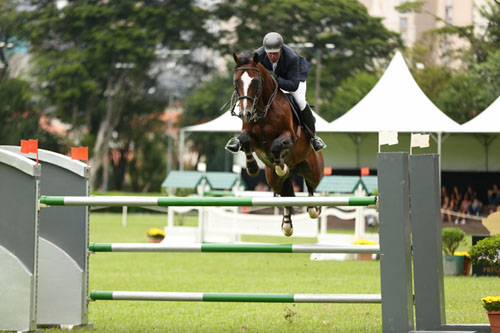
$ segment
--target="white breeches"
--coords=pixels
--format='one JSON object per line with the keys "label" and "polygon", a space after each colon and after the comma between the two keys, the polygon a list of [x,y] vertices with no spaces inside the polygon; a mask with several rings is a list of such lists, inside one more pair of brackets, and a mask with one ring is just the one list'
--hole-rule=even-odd
{"label": "white breeches", "polygon": [[307,104],[306,97],[306,81],[301,81],[296,91],[293,92],[289,92],[294,98],[301,112],[305,108]]}

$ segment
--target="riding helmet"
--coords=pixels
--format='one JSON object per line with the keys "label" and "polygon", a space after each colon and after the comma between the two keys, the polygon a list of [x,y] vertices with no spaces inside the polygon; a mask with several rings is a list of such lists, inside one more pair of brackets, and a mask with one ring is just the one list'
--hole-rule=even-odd
{"label": "riding helmet", "polygon": [[279,52],[284,43],[282,37],[279,33],[275,32],[270,32],[264,36],[263,42],[264,50],[269,53],[272,53]]}

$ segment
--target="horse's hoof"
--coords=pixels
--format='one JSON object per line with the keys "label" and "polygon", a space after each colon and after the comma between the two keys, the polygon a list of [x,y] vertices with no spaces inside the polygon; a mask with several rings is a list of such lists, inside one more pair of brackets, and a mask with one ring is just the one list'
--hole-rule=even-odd
{"label": "horse's hoof", "polygon": [[283,169],[278,165],[275,166],[275,170],[276,174],[280,177],[283,177],[287,175],[289,171],[287,164],[284,164],[284,168]]}
{"label": "horse's hoof", "polygon": [[246,170],[249,176],[253,177],[257,177],[259,175],[260,171],[260,170],[257,166],[256,171],[252,172],[249,168],[246,168]]}
{"label": "horse's hoof", "polygon": [[293,228],[291,223],[287,223],[283,222],[282,225],[282,231],[285,236],[290,237],[293,233]]}
{"label": "horse's hoof", "polygon": [[321,212],[321,209],[318,207],[309,207],[308,210],[309,215],[311,219],[313,219],[318,218]]}

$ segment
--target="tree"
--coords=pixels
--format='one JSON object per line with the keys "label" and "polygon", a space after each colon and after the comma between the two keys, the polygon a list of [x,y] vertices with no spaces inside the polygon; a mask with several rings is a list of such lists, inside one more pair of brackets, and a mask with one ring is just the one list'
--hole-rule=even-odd
{"label": "tree", "polygon": [[[322,0],[313,2],[294,0],[269,1],[263,0],[251,1],[225,1],[220,4],[217,11],[219,17],[227,19],[233,18],[237,25],[221,31],[221,36],[228,41],[224,46],[227,51],[231,50],[256,49],[262,45],[262,38],[267,32],[276,31],[283,35],[286,44],[297,44],[312,43],[315,47],[299,49],[300,53],[310,60],[321,56],[321,97],[323,101],[331,99],[335,90],[343,80],[360,71],[372,72],[375,68],[376,59],[388,59],[395,48],[403,46],[399,35],[386,29],[379,18],[369,16],[366,8],[359,1],[343,0]],[[309,91],[313,88],[313,84],[309,81]]]}
{"label": "tree", "polygon": [[47,149],[56,151],[61,147],[58,138],[52,135],[41,128],[39,124],[40,118],[42,113],[35,105],[33,101],[33,92],[28,82],[15,78],[0,79],[0,125],[0,143],[7,145],[19,145],[21,139],[39,139],[39,145]]}
{"label": "tree", "polygon": [[469,42],[470,47],[460,50],[453,50],[461,54],[459,57],[467,64],[486,61],[489,53],[497,49],[500,41],[500,6],[491,3],[480,10],[480,14],[488,20],[488,24],[482,33],[477,33],[478,29],[473,25],[461,26],[455,25],[441,18],[434,13],[424,8],[425,1],[407,1],[395,8],[402,13],[416,12],[419,13],[425,13],[434,17],[437,21],[442,22],[444,26],[434,30],[443,35],[455,35]]}
{"label": "tree", "polygon": [[439,62],[434,56],[440,35],[433,31],[423,32],[421,37],[416,41],[412,47],[406,50],[405,55],[409,67],[415,80],[419,86],[426,95],[434,104],[438,104],[438,96],[443,91],[452,75],[452,71],[449,67]]}
{"label": "tree", "polygon": [[484,30],[476,29],[473,25],[465,26],[457,26],[445,21],[433,13],[424,8],[424,1],[402,3],[397,9],[402,12],[420,12],[428,14],[444,24],[442,28],[434,29],[432,33],[444,36],[456,36],[467,41],[469,46],[453,51],[461,62],[460,68],[453,70],[442,65],[428,67],[425,71],[419,71],[415,73],[417,81],[432,100],[447,114],[458,122],[464,122],[472,118],[487,107],[497,98],[500,87],[500,78],[498,66],[499,57],[498,48],[500,44],[500,7],[492,3],[481,10],[481,14],[487,19],[488,23]]}
{"label": "tree", "polygon": [[[182,115],[180,125],[183,126],[192,125],[205,122],[213,119],[228,110],[227,106],[222,111],[221,108],[233,94],[232,76],[226,75],[219,75],[201,85],[198,89],[188,96],[186,108]],[[224,145],[232,134],[230,133],[192,133],[191,135],[194,149],[199,152],[199,157],[204,156],[210,157],[207,161],[207,166],[209,170],[224,170],[226,166],[226,162],[228,153],[224,149]]]}
{"label": "tree", "polygon": [[57,108],[58,116],[71,120],[74,126],[88,126],[93,148],[91,162],[93,169],[91,182],[94,186],[96,176],[108,151],[108,145],[115,130],[126,112],[136,112],[126,107],[128,103],[139,101],[146,94],[151,70],[156,61],[155,51],[159,48],[193,48],[198,47],[209,40],[209,35],[203,27],[207,17],[207,12],[193,5],[194,1],[175,1],[149,0],[142,1],[124,0],[119,2],[90,0],[80,1],[68,1],[68,5],[59,10],[53,1],[39,0],[33,2],[35,9],[25,14],[29,22],[26,26],[26,34],[32,44],[32,51],[39,67],[37,72],[38,78],[48,89],[42,89],[41,94],[46,98],[47,104]]}
{"label": "tree", "polygon": [[336,119],[348,111],[362,99],[372,89],[379,79],[377,75],[372,74],[365,72],[359,72],[353,76],[345,79],[341,82],[340,86],[336,91],[332,99],[325,103],[326,107],[324,109],[329,110],[324,113],[328,120],[332,120]]}
{"label": "tree", "polygon": [[455,120],[461,123],[468,121],[474,117],[480,112],[488,107],[498,96],[500,89],[500,69],[498,65],[500,62],[500,51],[490,54],[484,63],[474,65],[470,70],[458,73],[452,77],[447,85],[439,95],[437,101],[437,106]]}
{"label": "tree", "polygon": [[31,101],[32,92],[27,82],[18,79],[0,80],[0,120],[2,124],[0,127],[0,139],[3,144],[19,145],[21,139],[33,138],[38,129],[39,113],[33,111],[33,105]]}
{"label": "tree", "polygon": [[9,70],[9,55],[10,51],[22,42],[17,38],[20,34],[21,28],[24,23],[17,10],[18,3],[16,1],[8,0],[0,0],[0,81],[7,78],[7,74]]}

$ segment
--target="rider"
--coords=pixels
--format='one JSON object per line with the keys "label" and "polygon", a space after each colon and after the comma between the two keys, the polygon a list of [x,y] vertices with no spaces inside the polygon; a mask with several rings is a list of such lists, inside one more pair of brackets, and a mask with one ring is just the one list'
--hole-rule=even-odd
{"label": "rider", "polygon": [[[326,144],[315,134],[315,119],[311,109],[306,100],[306,80],[311,68],[311,63],[299,55],[295,50],[284,43],[281,35],[275,32],[271,32],[266,34],[263,40],[263,46],[256,51],[259,56],[259,60],[272,74],[278,81],[279,88],[292,94],[300,110],[301,118],[307,129],[311,138],[311,145],[316,152],[326,148]],[[233,137],[226,145],[226,149],[235,153],[240,150],[240,141]]]}

